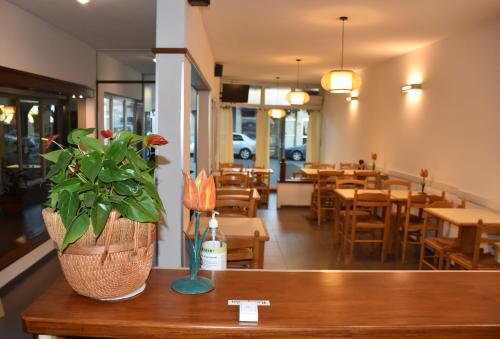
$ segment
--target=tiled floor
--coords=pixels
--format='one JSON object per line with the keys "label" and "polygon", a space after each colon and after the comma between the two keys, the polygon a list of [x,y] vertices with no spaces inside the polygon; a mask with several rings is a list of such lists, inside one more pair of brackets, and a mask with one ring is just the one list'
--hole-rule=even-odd
{"label": "tiled floor", "polygon": [[418,269],[415,248],[411,253],[408,264],[403,265],[394,257],[389,257],[386,263],[380,263],[380,246],[356,245],[355,258],[350,264],[345,264],[343,260],[339,257],[338,246],[333,244],[333,223],[325,222],[318,226],[315,221],[308,220],[308,207],[283,207],[276,210],[276,195],[272,193],[268,210],[264,208],[259,209],[258,216],[263,218],[270,234],[270,241],[266,242],[264,265],[264,269],[302,269],[306,270],[329,269],[368,269],[381,270],[404,269]]}

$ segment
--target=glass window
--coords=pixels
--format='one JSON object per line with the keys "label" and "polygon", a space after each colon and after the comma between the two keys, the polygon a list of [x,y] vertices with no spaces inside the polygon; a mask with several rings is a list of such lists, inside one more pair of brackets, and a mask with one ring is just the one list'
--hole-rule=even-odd
{"label": "glass window", "polygon": [[257,113],[257,109],[251,108],[235,107],[233,110],[233,120],[234,128],[233,141],[234,161],[238,163],[242,163],[245,167],[250,168],[255,165],[251,159],[254,154],[255,156],[256,148],[256,133]]}
{"label": "glass window", "polygon": [[106,129],[110,129],[110,125],[111,113],[110,115],[111,105],[110,99],[109,97],[105,97],[104,100],[104,114],[103,129],[108,130]]}
{"label": "glass window", "polygon": [[135,130],[135,103],[133,100],[127,99],[125,101],[125,113],[126,121],[125,130],[132,132],[136,131]]}
{"label": "glass window", "polygon": [[290,105],[288,101],[286,100],[286,96],[291,89],[289,88],[266,88],[265,91],[265,104],[268,105],[273,105],[288,106]]}
{"label": "glass window", "polygon": [[119,98],[113,97],[112,101],[112,105],[113,119],[112,117],[113,125],[113,131],[117,132],[120,131],[124,130],[124,100],[123,98]]}
{"label": "glass window", "polygon": [[191,174],[196,178],[197,170],[197,126],[198,104],[198,92],[193,86],[191,89],[191,103],[190,126],[190,166]]}
{"label": "glass window", "polygon": [[259,87],[250,87],[249,91],[248,100],[248,104],[252,104],[259,105],[261,104],[261,88]]}
{"label": "glass window", "polygon": [[243,137],[241,135],[237,134],[233,134],[233,141],[243,141]]}

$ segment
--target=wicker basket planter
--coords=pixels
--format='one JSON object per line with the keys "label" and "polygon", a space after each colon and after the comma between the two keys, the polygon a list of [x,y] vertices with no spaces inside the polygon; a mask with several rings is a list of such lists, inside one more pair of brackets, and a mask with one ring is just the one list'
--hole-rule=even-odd
{"label": "wicker basket planter", "polygon": [[[101,235],[96,239],[91,226],[84,236],[67,248],[63,253],[58,249],[58,255],[64,275],[68,283],[78,294],[97,299],[110,299],[123,297],[139,290],[143,287],[150,272],[152,266],[154,250],[154,241],[156,237],[156,226],[151,223],[141,223],[127,219],[121,218],[115,221],[108,221]],[[43,212],[43,217],[50,236],[59,249],[63,241],[66,230],[61,220],[60,215],[47,207]]]}

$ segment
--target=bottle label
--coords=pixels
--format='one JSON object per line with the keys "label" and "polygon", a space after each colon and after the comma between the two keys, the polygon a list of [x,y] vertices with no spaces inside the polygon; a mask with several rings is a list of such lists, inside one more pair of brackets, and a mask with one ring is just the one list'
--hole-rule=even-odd
{"label": "bottle label", "polygon": [[202,246],[201,252],[201,256],[202,262],[201,268],[205,270],[225,270],[227,267],[227,248],[226,244],[221,245],[221,241],[205,241]]}

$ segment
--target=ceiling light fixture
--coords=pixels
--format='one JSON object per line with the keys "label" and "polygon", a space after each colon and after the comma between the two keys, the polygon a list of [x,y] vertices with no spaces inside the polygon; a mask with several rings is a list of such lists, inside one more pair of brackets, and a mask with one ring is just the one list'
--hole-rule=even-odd
{"label": "ceiling light fixture", "polygon": [[359,100],[359,97],[357,96],[350,96],[346,98],[347,103],[348,102],[357,101]]}
{"label": "ceiling light fixture", "polygon": [[297,81],[296,88],[288,93],[286,97],[288,102],[292,105],[302,105],[308,102],[309,102],[310,98],[309,94],[306,92],[299,89],[300,66],[300,63],[301,59],[296,59],[297,63]]}
{"label": "ceiling light fixture", "polygon": [[340,70],[333,70],[327,73],[322,77],[321,82],[322,87],[327,91],[331,93],[348,93],[359,88],[361,84],[361,79],[358,73],[351,70],[343,70],[344,58],[344,47],[345,21],[349,20],[345,15],[339,18],[342,22],[341,66]]}
{"label": "ceiling light fixture", "polygon": [[156,58],[154,58],[152,59],[155,64],[157,60],[156,59]]}
{"label": "ceiling light fixture", "polygon": [[[278,108],[272,108],[268,110],[268,115],[272,118],[276,119],[280,119],[286,116],[286,112],[284,109]],[[280,77],[276,77],[275,99],[275,104],[279,103],[278,102],[279,82]]]}
{"label": "ceiling light fixture", "polygon": [[401,87],[402,92],[405,93],[414,90],[421,90],[422,88],[422,84],[406,84]]}
{"label": "ceiling light fixture", "polygon": [[85,5],[89,3],[91,1],[89,0],[77,0],[80,4]]}

